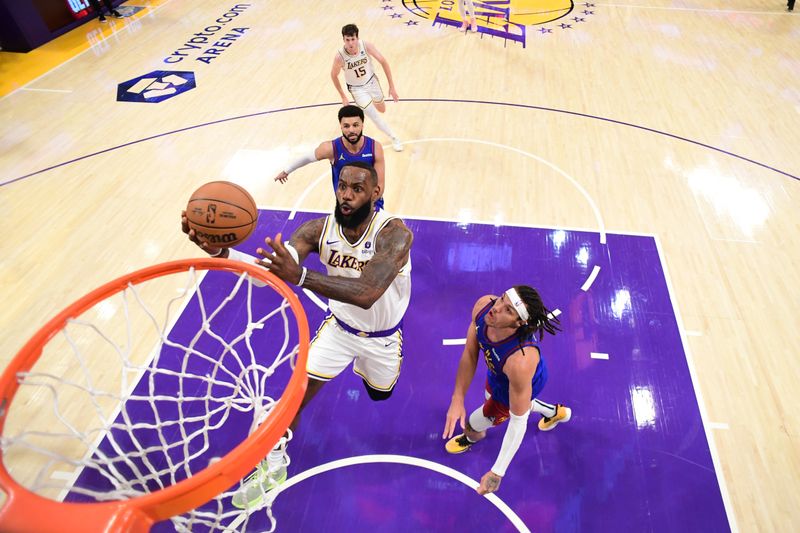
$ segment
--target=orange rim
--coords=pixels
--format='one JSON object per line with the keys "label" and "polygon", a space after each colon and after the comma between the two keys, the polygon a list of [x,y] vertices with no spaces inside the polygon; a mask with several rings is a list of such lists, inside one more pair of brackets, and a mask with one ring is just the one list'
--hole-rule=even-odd
{"label": "orange rim", "polygon": [[148,532],[152,524],[186,512],[210,500],[239,481],[262,459],[283,434],[299,408],[307,386],[306,364],[310,339],[307,318],[298,298],[284,282],[266,270],[255,265],[224,259],[205,258],[173,261],[146,268],[121,277],[92,291],[66,308],[36,332],[17,354],[0,377],[0,435],[19,385],[16,374],[30,370],[51,338],[63,329],[69,319],[79,316],[98,302],[127,288],[129,283],[135,285],[160,276],[186,271],[193,267],[197,270],[217,270],[248,274],[265,283],[287,300],[297,320],[299,339],[299,348],[295,368],[280,400],[273,408],[267,421],[219,461],[195,475],[164,489],[129,500],[98,503],[64,503],[44,498],[19,485],[10,475],[0,459],[0,487],[8,494],[5,504],[0,511],[0,529],[5,532],[109,531]]}

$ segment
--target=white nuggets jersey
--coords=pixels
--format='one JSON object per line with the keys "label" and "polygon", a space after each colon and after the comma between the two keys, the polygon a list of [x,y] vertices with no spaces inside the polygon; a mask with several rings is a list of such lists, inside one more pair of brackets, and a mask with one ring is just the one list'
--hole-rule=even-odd
{"label": "white nuggets jersey", "polygon": [[[378,233],[395,217],[382,210],[373,214],[371,222],[363,235],[353,244],[348,242],[332,214],[327,217],[319,242],[320,259],[327,269],[329,275],[357,278],[361,276],[361,270],[374,255]],[[363,309],[354,305],[340,302],[332,299],[329,302],[330,311],[339,319],[355,329],[367,332],[383,331],[395,327],[402,319],[409,304],[411,289],[411,261],[409,253],[409,259],[384,293],[369,309]]]}
{"label": "white nuggets jersey", "polygon": [[356,54],[352,56],[348,54],[344,47],[338,51],[343,61],[344,65],[345,80],[348,86],[361,86],[366,84],[375,74],[372,66],[372,62],[365,49],[363,42],[359,38],[358,43],[358,50]]}

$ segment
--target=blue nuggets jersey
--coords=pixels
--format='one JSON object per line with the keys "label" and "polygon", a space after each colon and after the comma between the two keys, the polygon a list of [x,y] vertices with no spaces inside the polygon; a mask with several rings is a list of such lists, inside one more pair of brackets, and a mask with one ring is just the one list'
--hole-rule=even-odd
{"label": "blue nuggets jersey", "polygon": [[[485,320],[485,316],[496,301],[492,300],[478,314],[475,321],[477,337],[479,348],[485,359],[487,366],[487,382],[492,394],[492,398],[506,406],[510,406],[509,393],[509,379],[503,372],[503,368],[508,357],[521,348],[528,347],[538,347],[534,333],[522,340],[518,338],[516,333],[498,342],[490,341],[486,333],[487,328]],[[532,381],[532,399],[541,392],[547,380],[548,373],[540,351],[540,360],[535,371]]]}
{"label": "blue nuggets jersey", "polygon": [[[332,141],[333,145],[334,159],[332,165],[332,180],[334,191],[337,189],[341,169],[348,163],[359,161],[374,166],[375,160],[374,148],[375,140],[367,136],[363,136],[365,142],[359,152],[354,154],[350,152],[344,147],[342,137],[338,137]],[[383,197],[376,202],[375,209],[379,210],[383,208]]]}

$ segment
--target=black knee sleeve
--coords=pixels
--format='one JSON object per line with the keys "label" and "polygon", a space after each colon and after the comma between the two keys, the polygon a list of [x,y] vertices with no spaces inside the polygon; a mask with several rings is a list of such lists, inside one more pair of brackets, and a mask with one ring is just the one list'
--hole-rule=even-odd
{"label": "black knee sleeve", "polygon": [[374,401],[383,401],[388,399],[392,394],[393,390],[383,391],[372,388],[367,382],[366,380],[362,379],[364,385],[370,397]]}

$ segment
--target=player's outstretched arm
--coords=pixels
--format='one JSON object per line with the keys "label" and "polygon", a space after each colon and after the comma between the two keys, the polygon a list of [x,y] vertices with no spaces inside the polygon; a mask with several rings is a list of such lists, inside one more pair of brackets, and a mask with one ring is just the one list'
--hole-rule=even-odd
{"label": "player's outstretched arm", "polygon": [[387,78],[389,89],[389,96],[396,102],[398,102],[399,98],[396,91],[390,66],[388,61],[371,43],[364,41],[365,51],[371,56],[380,63]]}
{"label": "player's outstretched arm", "polygon": [[499,489],[501,481],[510,463],[520,446],[526,432],[532,394],[532,380],[539,361],[539,354],[537,348],[528,347],[524,350],[520,349],[508,358],[503,370],[509,380],[510,417],[498,457],[491,469],[481,479],[477,492],[482,495],[495,492]]}
{"label": "player's outstretched arm", "polygon": [[279,173],[273,180],[285,183],[288,179],[289,174],[302,167],[308,164],[325,159],[333,160],[333,147],[331,141],[324,141],[313,151],[300,156],[289,162],[285,170]]}
{"label": "player's outstretched arm", "polygon": [[478,360],[480,354],[476,330],[476,321],[478,314],[492,299],[493,295],[485,295],[477,300],[473,307],[471,314],[471,320],[467,334],[465,347],[459,362],[453,393],[447,415],[443,438],[449,438],[453,435],[457,421],[461,422],[461,427],[465,430],[466,414],[464,406],[464,399],[475,374]]}
{"label": "player's outstretched arm", "polygon": [[380,231],[374,257],[365,265],[359,278],[352,278],[337,276],[329,276],[318,272],[308,271],[303,286],[326,297],[367,309],[374,304],[391,284],[408,258],[414,235],[401,220],[393,219]]}
{"label": "player's outstretched arm", "polygon": [[344,66],[343,60],[342,59],[338,52],[335,55],[332,67],[331,74],[331,78],[334,86],[338,92],[340,96],[343,106],[349,105],[349,100],[347,96],[343,90],[339,80],[339,73]]}
{"label": "player's outstretched arm", "polygon": [[447,413],[445,427],[442,436],[444,440],[452,437],[455,431],[457,422],[459,421],[463,430],[466,425],[466,412],[464,402],[465,396],[476,371],[479,353],[474,317],[477,313],[473,312],[473,318],[470,323],[466,339],[465,347],[460,358],[453,392]]}

